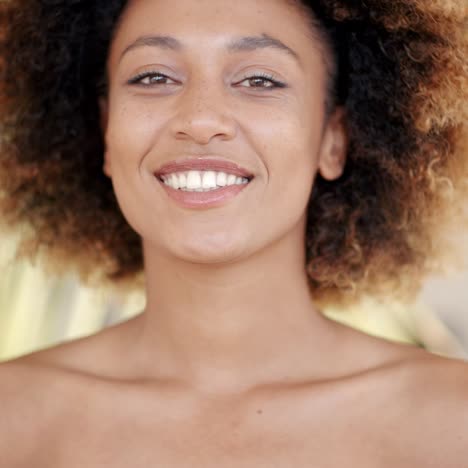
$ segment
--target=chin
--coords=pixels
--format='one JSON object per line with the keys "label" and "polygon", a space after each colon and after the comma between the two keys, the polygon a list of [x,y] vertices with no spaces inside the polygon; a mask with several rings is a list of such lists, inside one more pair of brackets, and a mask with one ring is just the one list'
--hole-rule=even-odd
{"label": "chin", "polygon": [[178,244],[173,241],[171,247],[172,253],[181,259],[192,263],[207,264],[212,264],[229,263],[235,261],[243,256],[247,255],[245,242],[241,239],[223,235],[219,236],[212,236],[193,235],[190,239],[185,238]]}

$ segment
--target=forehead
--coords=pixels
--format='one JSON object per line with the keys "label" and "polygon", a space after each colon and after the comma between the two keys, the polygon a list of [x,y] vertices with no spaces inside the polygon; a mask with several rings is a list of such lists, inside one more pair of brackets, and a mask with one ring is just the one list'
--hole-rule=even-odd
{"label": "forehead", "polygon": [[237,0],[233,2],[222,0],[129,0],[119,22],[112,48],[112,55],[123,52],[128,45],[139,38],[155,34],[175,37],[188,48],[224,48],[234,37],[259,36],[273,37],[300,55],[310,53],[310,48],[321,48],[321,42],[311,26],[310,16],[298,4],[295,0]]}

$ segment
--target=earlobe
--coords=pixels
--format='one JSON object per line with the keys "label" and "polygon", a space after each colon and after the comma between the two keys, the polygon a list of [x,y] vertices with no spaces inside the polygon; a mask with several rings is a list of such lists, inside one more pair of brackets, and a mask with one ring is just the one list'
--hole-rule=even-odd
{"label": "earlobe", "polygon": [[104,153],[103,164],[103,170],[104,174],[110,178],[112,177],[111,164],[109,156],[107,149]]}
{"label": "earlobe", "polygon": [[337,179],[342,175],[346,161],[346,157],[348,146],[348,137],[346,125],[345,112],[344,108],[340,107],[335,112],[329,119],[325,130],[321,148],[318,168],[321,176],[325,179],[331,181]]}

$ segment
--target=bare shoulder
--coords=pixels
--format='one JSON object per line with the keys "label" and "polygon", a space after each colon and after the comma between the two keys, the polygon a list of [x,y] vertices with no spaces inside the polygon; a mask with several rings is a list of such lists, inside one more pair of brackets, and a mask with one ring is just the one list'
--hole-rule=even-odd
{"label": "bare shoulder", "polygon": [[427,353],[409,353],[408,357],[388,371],[387,380],[389,391],[382,391],[383,397],[381,403],[383,407],[380,415],[382,427],[389,437],[399,460],[410,459],[414,466],[457,468],[467,467],[468,453],[468,363],[460,360],[445,358]]}
{"label": "bare shoulder", "polygon": [[[45,458],[43,446],[54,447],[59,436],[65,436],[83,414],[83,410],[90,404],[94,396],[100,395],[99,391],[103,384],[107,383],[106,377],[116,374],[109,364],[111,356],[118,355],[118,347],[108,330],[94,335],[72,340],[4,362],[0,364],[0,467],[24,468],[51,466]],[[106,391],[110,385],[105,385]]]}
{"label": "bare shoulder", "polygon": [[78,395],[71,395],[70,389],[79,387],[71,385],[72,375],[61,367],[50,363],[33,354],[5,362],[0,364],[0,467],[30,468],[32,466],[47,466],[46,455],[42,447],[50,446],[56,438],[56,429],[64,426],[63,415],[67,413],[67,408]]}
{"label": "bare shoulder", "polygon": [[[454,468],[468,467],[468,391],[468,363],[458,359],[441,357],[414,346],[397,343],[366,336],[357,336],[355,331],[347,332],[351,349],[358,349],[359,362],[367,362],[363,372],[356,372],[355,385],[347,388],[353,388],[353,401],[345,410],[356,416],[363,431],[373,444],[389,466],[414,466]],[[354,408],[358,408],[358,413],[354,413]]]}
{"label": "bare shoulder", "polygon": [[458,414],[465,417],[465,422],[468,422],[468,362],[457,359],[439,356],[428,353],[411,355],[408,359],[401,362],[399,371],[403,378],[404,388],[408,396],[412,395],[420,408],[424,404],[432,404],[425,408],[428,412],[439,413],[440,422],[450,416],[449,422],[453,422]]}
{"label": "bare shoulder", "polygon": [[43,432],[41,425],[47,422],[49,415],[44,409],[47,397],[44,399],[46,387],[44,380],[44,376],[33,367],[20,360],[9,362],[0,364],[0,407],[1,411],[0,426],[0,466],[26,467],[38,450]]}

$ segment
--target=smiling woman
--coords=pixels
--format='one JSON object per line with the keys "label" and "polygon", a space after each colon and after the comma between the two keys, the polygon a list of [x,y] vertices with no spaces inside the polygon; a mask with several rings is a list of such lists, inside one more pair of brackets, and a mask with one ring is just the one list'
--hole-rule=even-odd
{"label": "smiling woman", "polygon": [[[459,467],[466,456],[467,365],[433,356],[418,349],[373,338],[326,319],[317,307],[327,303],[353,303],[365,294],[415,294],[421,279],[443,259],[442,238],[452,216],[461,213],[467,190],[467,139],[466,8],[462,1],[385,0],[304,2],[287,0],[179,0],[81,1],[11,0],[2,5],[1,74],[1,210],[5,225],[24,228],[23,253],[44,255],[57,266],[76,266],[85,278],[122,284],[135,283],[143,271],[146,288],[146,308],[139,316],[94,335],[13,360],[1,365],[0,397],[8,401],[8,413],[0,424],[0,460],[4,466],[45,467],[249,466],[340,467],[414,466]],[[40,405],[34,404],[38,395],[46,395]],[[449,399],[442,405],[433,404],[440,397]]]}

